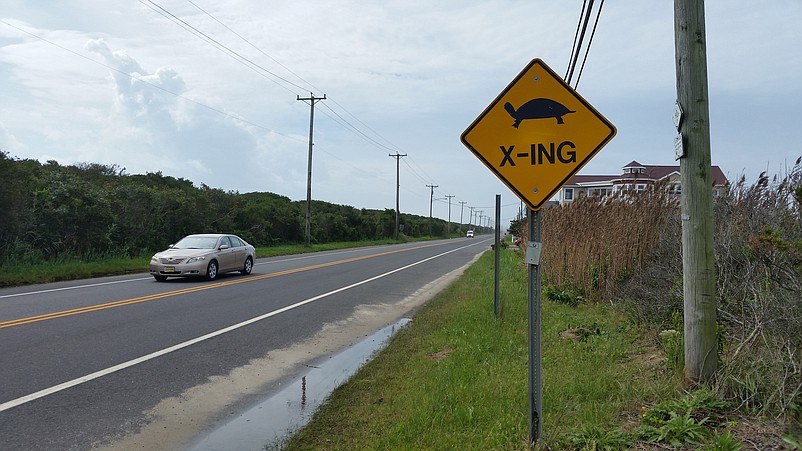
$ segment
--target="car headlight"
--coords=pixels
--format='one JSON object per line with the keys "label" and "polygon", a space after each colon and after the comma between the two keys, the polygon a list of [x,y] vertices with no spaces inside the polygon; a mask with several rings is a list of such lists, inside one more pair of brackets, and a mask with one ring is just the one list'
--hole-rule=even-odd
{"label": "car headlight", "polygon": [[158,263],[158,260],[156,256],[154,256],[156,255],[152,256],[150,261],[152,262],[150,263]]}
{"label": "car headlight", "polygon": [[187,260],[186,263],[192,263],[205,260],[206,258],[206,256],[200,256],[196,257],[192,257]]}

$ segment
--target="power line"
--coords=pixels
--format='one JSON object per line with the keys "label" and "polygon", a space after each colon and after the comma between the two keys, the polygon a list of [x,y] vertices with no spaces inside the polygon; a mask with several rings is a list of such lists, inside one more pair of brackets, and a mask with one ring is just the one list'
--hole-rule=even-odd
{"label": "power line", "polygon": [[591,45],[593,41],[603,6],[605,0],[601,0],[594,24],[588,43],[581,67],[575,83],[574,88],[575,89],[577,88],[582,74],[584,70],[585,65]]}
{"label": "power line", "polygon": [[[306,89],[282,77],[256,63],[203,32],[151,0],[137,0],[141,3],[222,51],[252,70],[258,69],[291,85],[301,89]],[[324,113],[345,128],[380,149],[398,152],[400,148],[372,129],[337,101],[329,98],[336,105],[362,125],[391,146],[386,146],[370,136],[326,104],[322,106],[336,116],[336,118],[323,111]],[[281,66],[299,79],[313,87],[313,85],[271,56],[257,47],[236,31],[190,0],[186,0],[193,6],[265,56]],[[431,181],[432,177],[428,176],[423,169],[418,166],[425,176],[421,176],[413,169],[413,173],[423,181]],[[271,79],[273,83],[280,84]],[[409,165],[405,160],[405,164]]]}
{"label": "power line", "polygon": [[584,15],[587,4],[587,0],[584,0],[580,16],[575,33],[574,40],[572,44],[572,48],[565,76],[563,78],[567,80],[573,64],[575,53],[578,51],[577,46],[577,40],[579,39],[579,35],[580,29]]}
{"label": "power line", "polygon": [[172,13],[158,4],[150,0],[137,0],[143,5],[154,11],[208,43],[230,57],[238,61],[255,72],[270,80],[277,85],[295,94],[295,92],[270,77],[264,76],[267,74],[292,86],[305,91],[309,90],[279,75],[274,73],[215,39]]}
{"label": "power line", "polygon": [[[579,56],[582,50],[584,38],[586,33],[588,24],[592,13],[594,0],[584,0],[577,27],[567,70],[565,78],[566,83],[570,85],[575,72]],[[605,0],[601,0],[597,9],[595,21],[587,44],[581,66],[574,85],[574,88],[578,87],[579,81],[581,77],[597,27],[603,6]]]}
{"label": "power line", "polygon": [[[332,102],[357,121],[377,136],[391,145],[392,148],[381,143],[369,136],[325,103],[324,107],[342,121],[341,125],[345,128],[355,133],[362,138],[376,146],[386,150],[397,151],[398,147],[393,144],[370,127],[334,99],[329,98]],[[187,0],[190,4],[228,30],[257,51],[277,64],[305,83],[320,91],[320,89],[262,50],[236,31],[196,4],[191,0]],[[305,89],[281,77],[268,71],[270,74],[280,78],[297,87]],[[226,47],[227,51],[239,55],[238,53]],[[148,0],[151,4],[153,1]],[[332,118],[337,122],[336,118]],[[328,116],[330,116],[324,112]]]}
{"label": "power line", "polygon": [[[187,2],[194,6],[210,18],[225,28],[246,43],[251,47],[280,66],[299,79],[313,88],[319,91],[319,89],[299,75],[268,54],[252,43],[250,41],[220,20],[199,6],[191,0],[187,0]],[[295,86],[300,88],[300,86],[295,85]]]}
{"label": "power line", "polygon": [[586,10],[583,2],[583,11],[580,18],[581,26],[581,31],[579,34],[578,39],[575,39],[575,51],[572,52],[572,58],[566,78],[566,83],[570,85],[571,81],[577,62],[586,30],[593,4],[593,0],[586,0],[588,6]]}

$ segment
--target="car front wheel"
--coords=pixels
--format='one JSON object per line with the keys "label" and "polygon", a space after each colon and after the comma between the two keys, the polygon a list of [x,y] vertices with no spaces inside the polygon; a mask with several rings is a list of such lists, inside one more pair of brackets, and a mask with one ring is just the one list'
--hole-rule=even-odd
{"label": "car front wheel", "polygon": [[242,270],[240,271],[242,275],[247,275],[251,273],[253,268],[253,261],[251,257],[247,257]]}
{"label": "car front wheel", "polygon": [[207,273],[206,278],[209,280],[213,280],[217,278],[218,274],[218,266],[217,261],[213,260],[209,263],[209,264],[207,268]]}

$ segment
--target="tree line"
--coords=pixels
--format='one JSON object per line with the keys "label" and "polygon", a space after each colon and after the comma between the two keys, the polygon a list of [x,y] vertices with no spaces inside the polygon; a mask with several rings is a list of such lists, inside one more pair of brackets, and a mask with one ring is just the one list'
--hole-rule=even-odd
{"label": "tree line", "polygon": [[[188,180],[165,175],[160,172],[132,175],[119,166],[88,163],[65,166],[53,161],[42,163],[35,160],[14,158],[0,150],[0,262],[33,262],[61,255],[88,257],[95,255],[143,256],[163,248],[187,234],[221,232],[237,234],[257,247],[304,242],[304,233],[306,201],[293,201],[282,195],[266,192],[238,193],[202,185],[198,187]],[[395,211],[391,209],[378,210],[362,209],[319,201],[312,201],[311,239],[313,243],[376,240],[394,237]],[[445,236],[448,227],[445,220],[401,213],[402,234],[408,237]],[[451,226],[452,231],[465,227]]]}

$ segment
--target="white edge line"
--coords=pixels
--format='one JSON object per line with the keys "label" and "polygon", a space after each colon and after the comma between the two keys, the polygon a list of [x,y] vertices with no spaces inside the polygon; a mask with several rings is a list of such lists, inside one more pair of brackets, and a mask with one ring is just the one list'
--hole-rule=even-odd
{"label": "white edge line", "polygon": [[150,277],[143,277],[141,278],[120,280],[118,281],[113,281],[79,285],[74,286],[50,289],[4,295],[0,295],[0,299],[16,297],[39,294],[71,290],[75,289],[117,284],[150,279]]}
{"label": "white edge line", "polygon": [[30,394],[4,403],[0,404],[0,412],[73,387],[156,358],[235,330],[327,297],[376,280],[410,268],[434,259],[475,245],[480,243],[472,243],[472,244],[453,249],[387,272],[337,289],[296,303],[210,333],[172,346],[113,366]]}

